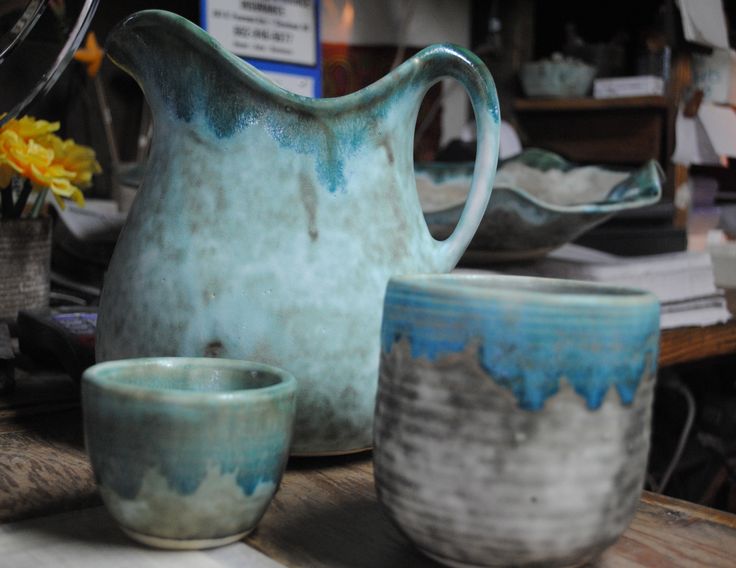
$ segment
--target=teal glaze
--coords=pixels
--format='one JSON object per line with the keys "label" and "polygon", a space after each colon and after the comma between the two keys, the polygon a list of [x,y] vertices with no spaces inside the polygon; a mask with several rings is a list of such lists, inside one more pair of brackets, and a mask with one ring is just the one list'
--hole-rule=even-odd
{"label": "teal glaze", "polygon": [[476,349],[479,363],[494,381],[512,392],[521,408],[533,411],[541,410],[549,398],[556,395],[563,379],[568,382],[591,410],[599,409],[609,389],[615,388],[623,405],[631,404],[642,380],[651,374],[658,357],[659,322],[659,303],[650,293],[561,280],[502,276],[494,277],[451,276],[395,278],[390,282],[387,290],[382,331],[382,351],[387,355],[402,340],[409,341],[411,357],[435,361],[446,356]]}
{"label": "teal glaze", "polygon": [[[388,278],[399,273],[449,272],[463,253],[488,204],[497,159],[499,110],[491,75],[476,56],[456,46],[429,46],[373,85],[343,98],[312,100],[279,89],[253,68],[224,50],[201,29],[173,14],[149,10],[126,19],[108,38],[108,55],[140,83],[155,119],[152,151],[142,185],[117,244],[106,278],[99,309],[97,361],[149,356],[211,356],[262,361],[291,371],[297,377],[298,395],[294,453],[340,453],[369,448],[378,370],[381,307]],[[429,87],[443,77],[454,77],[467,89],[476,113],[479,157],[466,210],[453,235],[440,243],[429,234],[418,200],[413,173],[413,128],[421,100]]]}
{"label": "teal glaze", "polygon": [[[296,380],[289,374],[276,368],[244,361],[184,358],[154,358],[108,362],[91,367],[83,374],[82,393],[86,445],[97,481],[106,504],[118,522],[126,529],[147,536],[180,540],[220,539],[252,529],[265,510],[280,481],[289,453],[295,410]],[[211,510],[209,503],[219,499],[228,503]],[[157,485],[150,480],[159,478],[163,481]]]}

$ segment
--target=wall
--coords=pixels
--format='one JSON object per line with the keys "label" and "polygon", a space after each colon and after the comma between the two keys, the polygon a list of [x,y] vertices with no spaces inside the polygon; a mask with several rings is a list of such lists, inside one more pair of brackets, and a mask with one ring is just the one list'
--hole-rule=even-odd
{"label": "wall", "polygon": [[[421,48],[433,43],[450,42],[466,47],[470,47],[471,0],[407,0],[400,2],[389,0],[321,0],[321,26],[322,42],[328,44],[345,44],[353,46],[403,46]],[[445,97],[442,118],[440,145],[459,135],[462,127],[468,121],[468,99],[462,89],[452,87],[453,81],[448,81],[442,86]],[[406,28],[404,22],[408,11],[410,15]]]}

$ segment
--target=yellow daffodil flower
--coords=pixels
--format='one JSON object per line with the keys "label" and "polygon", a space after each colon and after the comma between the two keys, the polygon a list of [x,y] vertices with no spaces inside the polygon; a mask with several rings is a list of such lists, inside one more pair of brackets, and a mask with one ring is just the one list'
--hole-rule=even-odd
{"label": "yellow daffodil flower", "polygon": [[62,166],[65,170],[73,173],[71,180],[74,184],[81,188],[87,188],[91,183],[92,175],[101,172],[101,167],[95,158],[95,153],[91,148],[81,145],[76,144],[72,139],[62,140],[58,137],[52,134],[48,134],[39,138],[39,143],[45,146],[53,151],[54,155],[53,163]]}
{"label": "yellow daffodil flower", "polygon": [[96,160],[94,151],[90,148],[76,144],[72,139],[64,140],[52,133],[59,129],[59,123],[33,119],[31,116],[9,121],[0,128],[0,188],[7,187],[15,174],[30,180],[36,190],[48,188],[59,204],[64,207],[63,198],[71,199],[81,205],[85,203],[80,189],[91,185],[92,175],[101,171],[101,167]]}
{"label": "yellow daffodil flower", "polygon": [[60,127],[60,122],[50,122],[40,119],[35,119],[29,116],[25,116],[19,119],[12,119],[2,126],[2,131],[14,131],[22,138],[26,140],[57,131]]}

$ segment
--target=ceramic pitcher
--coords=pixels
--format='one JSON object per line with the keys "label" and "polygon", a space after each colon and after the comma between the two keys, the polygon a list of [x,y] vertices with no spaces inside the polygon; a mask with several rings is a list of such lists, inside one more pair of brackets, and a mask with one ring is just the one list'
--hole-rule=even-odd
{"label": "ceramic pitcher", "polygon": [[[99,306],[97,361],[146,356],[205,356],[249,359],[285,368],[297,377],[298,389],[293,454],[349,453],[370,447],[378,368],[382,303],[388,279],[394,274],[445,272],[453,268],[475,231],[487,205],[496,168],[500,117],[494,84],[487,68],[471,53],[455,46],[437,45],[426,48],[373,85],[343,98],[316,100],[291,94],[227,51],[194,24],[167,12],[147,11],[133,15],[118,26],[108,39],[108,56],[139,82],[154,116],[154,137],[146,173],[111,260]],[[458,80],[468,92],[475,113],[478,136],[476,169],[464,214],[453,235],[443,241],[434,241],[425,225],[415,186],[412,151],[414,126],[421,101],[429,87],[445,76]]]}

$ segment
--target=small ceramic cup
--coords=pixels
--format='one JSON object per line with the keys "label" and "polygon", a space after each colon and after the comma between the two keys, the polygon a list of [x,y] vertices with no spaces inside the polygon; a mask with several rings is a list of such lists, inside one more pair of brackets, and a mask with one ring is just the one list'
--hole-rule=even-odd
{"label": "small ceramic cup", "polygon": [[151,358],[115,361],[94,365],[83,374],[82,393],[86,446],[102,498],[110,513],[129,536],[147,545],[173,549],[194,549],[215,547],[236,541],[253,529],[267,508],[280,482],[288,456],[294,421],[296,382],[290,374],[277,368],[246,361],[198,358]]}
{"label": "small ceramic cup", "polygon": [[380,373],[374,434],[375,477],[378,497],[391,518],[416,546],[436,560],[451,566],[567,566],[595,558],[622,534],[635,512],[645,476],[649,441],[651,408],[659,346],[659,303],[653,295],[642,291],[551,279],[453,274],[441,276],[409,276],[390,280],[385,298]]}

